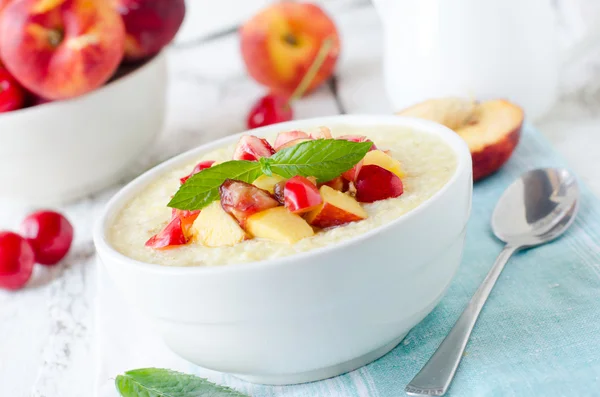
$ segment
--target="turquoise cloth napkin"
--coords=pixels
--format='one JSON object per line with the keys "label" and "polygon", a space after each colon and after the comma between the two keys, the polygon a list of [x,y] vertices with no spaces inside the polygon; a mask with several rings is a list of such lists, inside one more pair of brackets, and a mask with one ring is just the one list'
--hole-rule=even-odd
{"label": "turquoise cloth napkin", "polygon": [[[472,335],[448,396],[518,396],[600,396],[600,202],[582,185],[582,200],[578,218],[564,237],[544,246],[517,254],[509,262],[484,308]],[[520,144],[508,164],[497,174],[475,185],[472,216],[469,224],[464,258],[459,271],[443,300],[425,320],[413,329],[399,346],[382,358],[356,371],[324,381],[301,385],[277,387],[252,385],[226,375],[218,380],[254,397],[316,397],[327,396],[392,397],[405,396],[404,387],[423,366],[447,334],[492,265],[503,244],[492,236],[489,224],[493,208],[504,189],[526,170],[547,166],[566,166],[541,133],[526,125]],[[205,371],[191,368],[197,374],[206,375]]]}

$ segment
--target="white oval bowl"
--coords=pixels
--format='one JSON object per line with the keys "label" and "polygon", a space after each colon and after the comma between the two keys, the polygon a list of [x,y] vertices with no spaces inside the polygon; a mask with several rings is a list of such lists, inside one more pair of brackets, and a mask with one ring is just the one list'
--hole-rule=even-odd
{"label": "white oval bowl", "polygon": [[140,262],[125,256],[113,249],[107,239],[107,231],[121,208],[165,171],[193,161],[202,154],[239,139],[241,134],[228,137],[182,154],[143,174],[113,197],[95,228],[94,239],[100,259],[112,279],[129,302],[152,318],[166,343],[177,354],[202,367],[234,374],[250,382],[269,384],[289,384],[313,381],[339,375],[371,362],[389,351],[436,306],[448,287],[460,263],[467,221],[470,213],[472,189],[471,157],[466,145],[455,133],[443,126],[423,120],[390,116],[335,116],[279,124],[246,132],[256,135],[323,125],[380,126],[401,126],[438,136],[452,148],[458,159],[457,170],[448,183],[431,198],[415,209],[383,226],[334,245],[278,259],[213,267],[168,267]]}
{"label": "white oval bowl", "polygon": [[95,91],[74,99],[52,102],[0,115],[0,187],[0,197],[33,204],[48,205],[76,199],[98,191],[118,181],[127,169],[149,146],[162,129],[165,113],[167,74],[165,54],[160,54],[139,68]]}

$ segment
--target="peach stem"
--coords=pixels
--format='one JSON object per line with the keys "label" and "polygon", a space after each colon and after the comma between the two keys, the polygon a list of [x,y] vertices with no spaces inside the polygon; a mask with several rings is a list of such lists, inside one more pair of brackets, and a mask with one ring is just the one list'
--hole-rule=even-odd
{"label": "peach stem", "polygon": [[315,58],[300,83],[294,91],[290,97],[288,101],[288,105],[297,99],[303,96],[325,61],[333,45],[333,38],[327,37],[323,42]]}

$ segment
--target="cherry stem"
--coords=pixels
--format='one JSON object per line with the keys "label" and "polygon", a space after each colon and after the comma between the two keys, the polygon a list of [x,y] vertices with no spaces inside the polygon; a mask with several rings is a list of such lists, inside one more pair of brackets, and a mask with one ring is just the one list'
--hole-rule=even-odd
{"label": "cherry stem", "polygon": [[326,59],[334,43],[333,37],[327,37],[323,42],[315,58],[304,76],[301,81],[288,100],[288,105],[303,96],[306,91],[316,76]]}

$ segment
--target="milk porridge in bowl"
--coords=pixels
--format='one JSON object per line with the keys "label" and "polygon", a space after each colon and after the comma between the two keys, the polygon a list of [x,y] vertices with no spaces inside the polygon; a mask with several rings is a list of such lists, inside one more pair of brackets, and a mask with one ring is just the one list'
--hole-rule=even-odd
{"label": "milk porridge in bowl", "polygon": [[109,203],[96,228],[94,239],[102,265],[125,299],[148,316],[169,348],[180,356],[202,367],[233,374],[254,383],[285,384],[313,381],[347,372],[374,360],[394,348],[410,330],[426,316],[442,298],[459,266],[471,202],[472,183],[471,158],[466,144],[455,133],[440,125],[422,120],[392,116],[335,116],[268,126],[212,142],[163,163],[125,186]]}
{"label": "milk porridge in bowl", "polygon": [[[129,257],[145,262],[171,266],[214,266],[271,259],[330,245],[366,232],[393,220],[415,208],[431,197],[447,183],[456,170],[457,160],[452,148],[435,136],[416,132],[408,128],[375,126],[358,128],[347,125],[329,125],[300,130],[282,131],[265,139],[245,134],[239,141],[204,154],[192,162],[167,172],[151,184],[123,208],[110,230],[110,241],[118,251]],[[314,167],[306,171],[299,167],[284,170],[285,174],[280,176],[274,169],[269,176],[259,170],[250,179],[236,180],[233,171],[227,176],[228,169],[216,175],[223,180],[213,200],[198,199],[203,206],[171,201],[172,208],[166,207],[171,198],[193,173],[195,179],[219,166],[235,165],[230,160],[254,161],[257,165],[261,158],[276,157],[293,150],[302,152],[285,156],[313,157]],[[318,167],[332,167],[322,152],[339,150],[342,158],[357,150],[361,153],[335,171]],[[322,171],[328,174],[319,180]],[[344,147],[338,149],[337,143],[343,143]]]}

